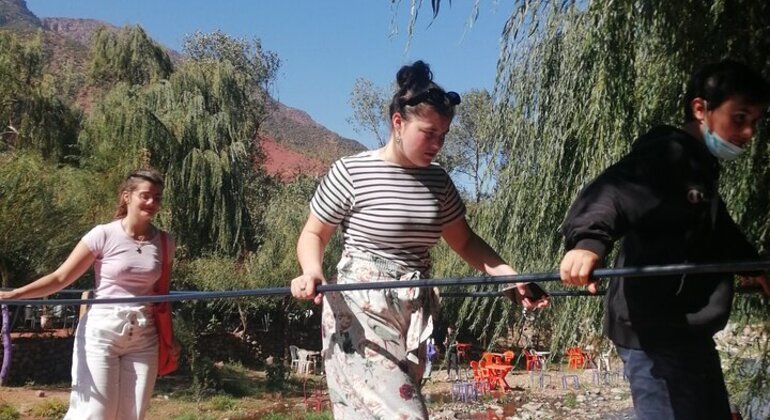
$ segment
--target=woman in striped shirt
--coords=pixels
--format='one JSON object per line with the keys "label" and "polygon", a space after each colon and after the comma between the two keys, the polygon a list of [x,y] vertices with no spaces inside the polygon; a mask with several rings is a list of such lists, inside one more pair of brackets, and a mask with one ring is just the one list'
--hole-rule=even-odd
{"label": "woman in striped shirt", "polygon": [[[335,418],[428,418],[425,403],[418,389],[424,366],[425,341],[432,333],[432,311],[436,309],[436,296],[427,289],[411,288],[327,293],[323,296],[315,292],[316,285],[327,282],[322,271],[324,248],[339,225],[343,230],[344,248],[336,279],[329,279],[329,283],[352,283],[403,280],[430,277],[430,249],[441,237],[469,264],[490,275],[510,275],[516,273],[487,243],[475,234],[466,222],[464,205],[448,174],[433,161],[441,149],[460,97],[456,92],[447,92],[432,81],[432,73],[426,63],[419,61],[400,69],[397,74],[398,89],[390,104],[391,136],[383,148],[340,159],[333,164],[311,201],[311,213],[298,241],[297,252],[303,274],[291,281],[293,297],[324,302],[322,321],[323,354],[329,391]],[[518,299],[526,307],[542,307],[548,303],[547,298],[534,301],[527,297],[530,285],[517,284]]]}

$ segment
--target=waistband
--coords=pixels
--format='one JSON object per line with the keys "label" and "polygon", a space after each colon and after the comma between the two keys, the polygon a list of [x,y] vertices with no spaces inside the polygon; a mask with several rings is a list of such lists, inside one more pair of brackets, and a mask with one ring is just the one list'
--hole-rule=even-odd
{"label": "waistband", "polygon": [[111,305],[93,305],[87,313],[100,316],[112,316],[129,321],[135,321],[140,326],[147,325],[149,321],[154,321],[153,308],[151,304],[139,306]]}
{"label": "waistband", "polygon": [[419,273],[421,278],[429,278],[430,268],[419,269],[407,267],[401,264],[373,254],[354,251],[352,250],[344,250],[342,254],[342,259],[351,259],[355,262],[359,262],[367,264],[374,267],[379,271],[391,277],[398,278],[408,274]]}

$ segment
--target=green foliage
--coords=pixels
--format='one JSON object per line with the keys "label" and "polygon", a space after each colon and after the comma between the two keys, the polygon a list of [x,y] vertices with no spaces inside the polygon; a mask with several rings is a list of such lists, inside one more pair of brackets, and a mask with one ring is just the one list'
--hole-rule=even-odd
{"label": "green foliage", "polygon": [[439,156],[439,162],[450,173],[464,175],[470,179],[472,187],[473,201],[477,203],[489,192],[489,185],[494,185],[495,181],[493,174],[497,173],[496,162],[493,158],[495,149],[493,133],[491,132],[492,98],[489,92],[485,90],[472,90],[462,94],[462,102],[458,105],[452,127],[446,138],[445,145]]}
{"label": "green foliage", "polygon": [[318,412],[309,411],[304,414],[303,420],[332,420],[333,418],[333,413],[328,411]]}
{"label": "green foliage", "polygon": [[258,154],[258,145],[252,141],[256,135],[257,123],[249,90],[240,73],[230,64],[208,64],[190,63],[172,76],[168,83],[157,85],[147,93],[148,108],[156,110],[153,115],[166,129],[171,141],[150,144],[148,148],[158,166],[165,169],[167,186],[167,202],[172,212],[171,229],[179,234],[190,255],[196,256],[211,251],[234,255],[252,247],[251,227],[244,196],[247,174],[252,170],[252,157]]}
{"label": "green foliage", "polygon": [[41,44],[42,37],[40,33],[29,41],[24,41],[10,33],[0,31],[0,121],[4,121],[0,133],[0,153],[4,150],[36,150],[46,158],[56,162],[63,162],[68,155],[73,154],[81,117],[79,112],[70,108],[51,93],[49,88],[43,83],[44,56]]}
{"label": "green foliage", "polygon": [[130,85],[142,85],[168,78],[173,71],[173,67],[169,56],[159,45],[149,38],[143,29],[139,26],[128,26],[116,33],[104,27],[99,28],[92,37],[91,54],[88,73],[90,81],[97,86],[109,86],[118,82],[124,82]]}
{"label": "green foliage", "polygon": [[61,399],[50,399],[34,404],[30,411],[33,415],[38,418],[54,420],[63,418],[67,412],[69,404],[68,401]]}
{"label": "green foliage", "polygon": [[[249,85],[260,94],[267,95],[280,67],[280,60],[276,53],[264,49],[259,39],[255,38],[250,41],[242,38],[233,37],[218,30],[210,33],[195,32],[185,38],[183,49],[191,60],[201,63],[228,63],[247,78]],[[267,97],[263,96],[258,102],[265,104]]]}
{"label": "green foliage", "polygon": [[0,403],[0,420],[14,420],[19,419],[21,415],[17,409],[11,405],[7,403]]}
{"label": "green foliage", "polygon": [[143,88],[138,86],[132,87],[125,83],[117,83],[113,89],[97,102],[84,124],[78,140],[82,157],[80,163],[83,167],[96,172],[109,174],[110,180],[116,188],[129,171],[141,166],[145,151],[153,152],[162,147],[168,147],[176,142],[169,130],[146,105]]}
{"label": "green foliage", "polygon": [[[11,285],[18,286],[27,282],[30,276],[53,269],[60,264],[92,223],[90,216],[98,208],[91,200],[86,186],[89,182],[89,175],[68,167],[54,168],[33,154],[20,153],[11,155],[0,155],[0,275],[5,286]],[[53,222],[57,226],[67,228],[51,228]]]}
{"label": "green foliage", "polygon": [[372,81],[362,78],[358,78],[355,82],[349,98],[349,103],[353,110],[353,116],[348,119],[348,122],[353,125],[354,129],[361,134],[371,133],[377,141],[378,146],[381,147],[387,143],[389,134],[389,103],[390,99],[387,91],[376,86]]}
{"label": "green foliage", "polygon": [[282,359],[278,357],[275,357],[272,364],[268,364],[266,367],[266,383],[268,389],[277,390],[283,389],[289,377],[290,372],[284,364]]}

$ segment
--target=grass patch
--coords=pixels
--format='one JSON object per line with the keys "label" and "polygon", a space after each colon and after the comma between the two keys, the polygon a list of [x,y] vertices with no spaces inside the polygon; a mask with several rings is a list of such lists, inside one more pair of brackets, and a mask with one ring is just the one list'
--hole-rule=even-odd
{"label": "grass patch", "polygon": [[325,411],[321,412],[309,412],[305,413],[303,420],[333,420],[333,417],[332,412],[328,411]]}
{"label": "grass patch", "polygon": [[260,418],[263,420],[290,420],[290,418],[287,414],[272,412],[268,412],[270,413],[266,413]]}
{"label": "grass patch", "polygon": [[31,412],[35,417],[54,420],[62,419],[68,410],[68,402],[57,399],[50,399],[36,404],[32,407]]}
{"label": "grass patch", "polygon": [[191,411],[188,410],[183,412],[176,416],[172,417],[172,420],[216,420],[218,418],[208,414]]}
{"label": "grass patch", "polygon": [[577,405],[577,395],[571,392],[564,395],[563,402],[564,406],[565,406],[569,408],[575,408]]}
{"label": "grass patch", "polygon": [[237,403],[235,399],[228,395],[216,395],[209,400],[209,404],[212,410],[219,411],[228,411],[233,410],[237,407]]}
{"label": "grass patch", "polygon": [[0,420],[15,420],[20,418],[20,414],[16,408],[11,405],[7,403],[0,403]]}

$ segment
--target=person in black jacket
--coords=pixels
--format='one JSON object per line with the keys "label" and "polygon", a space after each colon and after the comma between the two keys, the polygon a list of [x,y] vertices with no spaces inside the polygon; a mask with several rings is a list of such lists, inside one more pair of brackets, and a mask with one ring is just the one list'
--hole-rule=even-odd
{"label": "person in black jacket", "polygon": [[[680,128],[659,125],[636,140],[628,154],[585,187],[571,207],[562,227],[567,252],[559,268],[562,282],[573,285],[586,285],[595,293],[596,287],[590,274],[611,250],[614,242],[623,238],[615,267],[693,263],[710,263],[756,259],[757,253],[730,216],[718,192],[719,160],[733,160],[745,151],[770,98],[768,82],[759,74],[741,63],[726,60],[703,67],[691,77],[685,97],[685,124]],[[729,318],[733,295],[733,274],[700,274],[664,276],[653,278],[622,278],[610,280],[605,302],[604,332],[615,344],[629,379],[637,419],[730,419],[730,406],[713,335],[725,326]],[[744,273],[769,293],[767,279],[760,273]]]}

